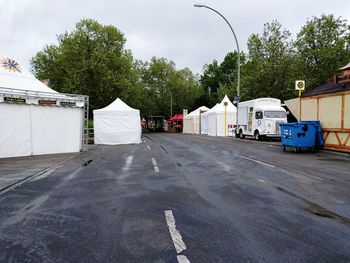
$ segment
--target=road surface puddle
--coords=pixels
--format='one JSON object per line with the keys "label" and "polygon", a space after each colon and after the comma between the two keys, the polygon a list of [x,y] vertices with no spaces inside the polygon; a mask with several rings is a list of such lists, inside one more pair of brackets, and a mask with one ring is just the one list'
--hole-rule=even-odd
{"label": "road surface puddle", "polygon": [[313,203],[311,203],[309,207],[305,209],[305,210],[310,212],[320,217],[335,219],[341,221],[341,222],[350,226],[350,219],[347,218],[333,212],[317,204]]}

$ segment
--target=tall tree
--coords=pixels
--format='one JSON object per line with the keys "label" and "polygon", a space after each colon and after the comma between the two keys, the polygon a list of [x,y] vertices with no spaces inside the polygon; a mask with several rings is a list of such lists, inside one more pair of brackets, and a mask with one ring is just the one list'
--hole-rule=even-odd
{"label": "tall tree", "polygon": [[341,17],[335,18],[334,15],[326,15],[324,14],[319,17],[315,17],[307,22],[301,29],[297,35],[297,39],[295,45],[298,55],[298,62],[299,76],[306,80],[306,86],[308,89],[313,88],[328,81],[340,67],[346,64],[350,61],[350,30],[346,20],[339,18]]}
{"label": "tall tree", "polygon": [[144,113],[146,115],[162,115],[168,117],[170,116],[171,102],[172,97],[173,114],[181,112],[185,108],[191,110],[195,102],[201,95],[202,91],[198,81],[191,71],[188,68],[177,70],[175,63],[164,58],[159,58],[153,57],[150,62],[139,63],[139,69],[141,73],[141,80],[144,96],[143,95]]}
{"label": "tall tree", "polygon": [[[238,53],[235,51],[227,54],[224,59],[220,64],[215,60],[210,64],[205,65],[203,73],[200,78],[200,81],[204,91],[207,94],[208,104],[211,107],[220,101],[226,94],[232,98],[236,94],[237,80],[237,67]],[[240,62],[242,67],[245,62],[245,57],[244,53],[241,53]]]}
{"label": "tall tree", "polygon": [[61,92],[85,94],[90,96],[90,108],[95,109],[105,106],[119,96],[127,102],[132,102],[132,96],[135,95],[135,86],[138,80],[133,69],[133,59],[131,53],[123,47],[126,41],[123,34],[115,27],[110,25],[106,26],[99,24],[96,20],[84,19],[77,23],[75,28],[71,33],[66,32],[58,36],[58,45],[45,46],[43,50],[39,52],[32,58],[31,62],[32,70],[39,79],[49,79],[51,88]]}
{"label": "tall tree", "polygon": [[256,34],[252,34],[248,41],[249,59],[245,68],[246,75],[243,80],[242,95],[243,99],[249,99],[268,96],[283,99],[293,96],[294,62],[293,63],[294,58],[293,45],[290,39],[291,33],[282,27],[282,25],[277,21],[273,21],[269,23],[264,24],[264,30],[262,35]]}

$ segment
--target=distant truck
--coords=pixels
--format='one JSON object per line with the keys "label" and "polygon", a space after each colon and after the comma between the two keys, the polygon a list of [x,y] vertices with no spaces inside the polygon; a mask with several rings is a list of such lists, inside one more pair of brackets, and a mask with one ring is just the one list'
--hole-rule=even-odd
{"label": "distant truck", "polygon": [[164,120],[165,122],[164,116],[149,116],[147,125],[149,133],[150,132],[164,132]]}
{"label": "distant truck", "polygon": [[281,137],[281,132],[279,124],[287,122],[287,117],[286,110],[281,106],[281,102],[279,99],[269,98],[261,98],[238,103],[236,134],[236,137],[243,139],[247,136],[253,136],[257,140],[265,139],[267,137]]}

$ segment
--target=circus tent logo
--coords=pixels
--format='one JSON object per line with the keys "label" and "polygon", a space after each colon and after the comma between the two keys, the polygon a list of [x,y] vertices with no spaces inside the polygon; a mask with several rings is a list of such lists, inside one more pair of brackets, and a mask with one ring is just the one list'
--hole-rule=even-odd
{"label": "circus tent logo", "polygon": [[9,58],[2,58],[4,59],[0,59],[0,66],[7,70],[7,71],[15,73],[17,72],[21,73],[21,68],[19,64],[14,60]]}

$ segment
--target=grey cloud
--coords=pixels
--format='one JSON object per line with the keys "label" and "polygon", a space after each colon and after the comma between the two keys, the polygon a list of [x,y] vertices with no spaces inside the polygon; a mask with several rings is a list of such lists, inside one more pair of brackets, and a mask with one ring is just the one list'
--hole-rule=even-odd
{"label": "grey cloud", "polygon": [[[56,35],[72,30],[76,22],[83,18],[93,18],[104,24],[112,24],[119,28],[125,35],[127,39],[126,47],[131,50],[136,59],[149,60],[152,56],[163,57],[173,60],[179,68],[188,67],[196,73],[200,72],[205,63],[211,63],[213,59],[222,60],[226,53],[235,49],[234,40],[225,22],[216,14],[206,9],[193,7],[194,1],[190,0],[138,0],[120,1],[104,0],[96,1],[70,0],[52,1],[36,0],[10,1],[0,0],[0,23],[2,24],[0,49],[6,50],[28,66],[30,58],[36,54],[46,44],[56,43]],[[246,50],[246,43],[249,36],[253,33],[261,33],[264,23],[277,19],[285,27],[295,34],[306,21],[313,16],[318,16],[323,13],[331,13],[349,20],[350,1],[344,0],[338,0],[336,4],[327,0],[310,1],[296,0],[292,1],[270,0],[237,0],[203,0],[196,2],[208,5],[220,11],[231,23],[237,35],[242,50]]]}

